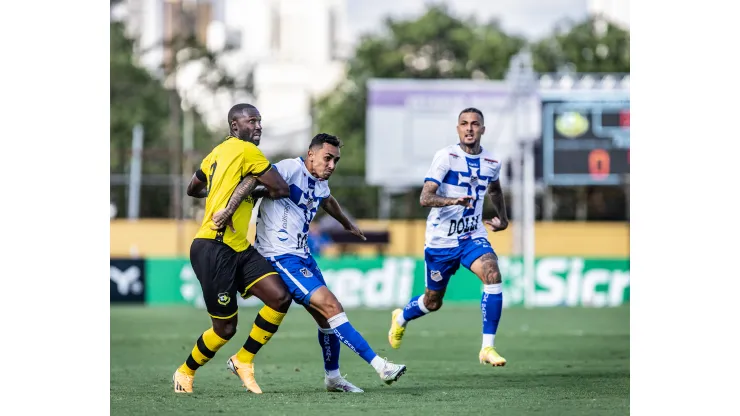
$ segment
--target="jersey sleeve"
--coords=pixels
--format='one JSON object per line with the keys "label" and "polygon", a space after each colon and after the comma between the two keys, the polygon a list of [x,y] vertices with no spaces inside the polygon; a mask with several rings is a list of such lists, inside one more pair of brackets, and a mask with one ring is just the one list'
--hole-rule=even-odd
{"label": "jersey sleeve", "polygon": [[205,156],[200,165],[200,171],[202,171],[206,176],[206,178],[209,174],[211,170],[211,161],[213,153],[213,151],[212,151],[207,155]]}
{"label": "jersey sleeve", "polygon": [[242,171],[241,173],[243,177],[249,175],[260,176],[266,172],[272,167],[269,161],[259,149],[254,145],[249,144],[244,151],[244,161]]}
{"label": "jersey sleeve", "polygon": [[278,172],[285,181],[288,182],[295,171],[295,164],[292,160],[288,159],[284,159],[272,165]]}
{"label": "jersey sleeve", "polygon": [[323,199],[328,199],[331,195],[331,191],[327,182],[328,181],[322,181],[319,186],[320,192],[319,196]]}
{"label": "jersey sleeve", "polygon": [[499,180],[500,172],[502,164],[500,163],[496,163],[496,164],[493,168],[493,172],[490,181],[493,182]]}
{"label": "jersey sleeve", "polygon": [[441,184],[450,168],[448,151],[443,150],[436,153],[433,160],[431,165],[425,176],[424,182],[429,181],[435,182],[439,185]]}

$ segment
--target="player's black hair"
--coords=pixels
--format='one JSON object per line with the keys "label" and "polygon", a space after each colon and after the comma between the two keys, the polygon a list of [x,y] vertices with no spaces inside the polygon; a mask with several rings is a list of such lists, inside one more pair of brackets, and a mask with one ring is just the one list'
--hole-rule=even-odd
{"label": "player's black hair", "polygon": [[241,116],[246,110],[251,109],[256,109],[256,107],[250,104],[244,103],[234,105],[229,111],[228,114],[228,118],[227,122],[231,125],[231,121],[235,120],[237,116]]}
{"label": "player's black hair", "polygon": [[465,113],[475,113],[479,115],[481,119],[481,123],[484,123],[484,117],[482,112],[478,109],[473,107],[468,107],[470,108],[466,108],[461,111],[458,117]]}
{"label": "player's black hair", "polygon": [[336,147],[341,148],[343,144],[339,138],[335,136],[325,133],[320,133],[313,137],[309,146],[309,149],[318,148],[322,147],[325,142]]}

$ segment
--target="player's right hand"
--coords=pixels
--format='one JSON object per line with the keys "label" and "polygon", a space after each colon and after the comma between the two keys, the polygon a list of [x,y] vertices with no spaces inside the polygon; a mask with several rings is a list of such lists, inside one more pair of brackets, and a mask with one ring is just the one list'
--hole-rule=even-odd
{"label": "player's right hand", "polygon": [[473,208],[472,201],[473,197],[471,196],[462,196],[464,197],[457,198],[453,204],[451,205],[459,205],[471,209]]}
{"label": "player's right hand", "polygon": [[210,229],[217,230],[223,229],[226,226],[228,226],[232,232],[236,232],[235,227],[234,229],[231,213],[230,215],[226,209],[221,209],[214,213],[212,217],[212,220],[214,224]]}

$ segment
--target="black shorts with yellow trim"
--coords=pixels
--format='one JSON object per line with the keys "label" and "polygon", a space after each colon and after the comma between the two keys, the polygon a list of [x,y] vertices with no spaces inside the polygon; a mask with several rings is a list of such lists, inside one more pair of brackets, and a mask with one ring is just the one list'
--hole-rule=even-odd
{"label": "black shorts with yellow trim", "polygon": [[227,319],[236,315],[238,310],[236,297],[237,293],[245,299],[250,296],[249,289],[260,280],[270,275],[277,274],[271,264],[251,246],[238,253],[225,243],[213,239],[197,238],[192,241],[190,252],[190,260],[194,271],[200,283],[207,311],[211,317],[219,319]]}

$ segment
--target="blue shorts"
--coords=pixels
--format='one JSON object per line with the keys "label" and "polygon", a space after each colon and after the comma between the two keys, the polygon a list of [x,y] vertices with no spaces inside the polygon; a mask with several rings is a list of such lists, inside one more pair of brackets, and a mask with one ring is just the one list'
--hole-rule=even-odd
{"label": "blue shorts", "polygon": [[282,279],[287,286],[292,297],[295,301],[305,306],[309,306],[309,301],[312,294],[319,288],[326,285],[324,278],[315,261],[311,255],[304,259],[303,257],[289,254],[267,258],[271,263],[276,272],[280,275]]}
{"label": "blue shorts", "polygon": [[495,253],[490,244],[486,238],[478,238],[459,241],[459,247],[443,248],[425,248],[425,285],[427,289],[438,291],[445,289],[449,282],[450,277],[459,269],[460,264],[469,269],[474,261],[483,255],[489,253]]}

